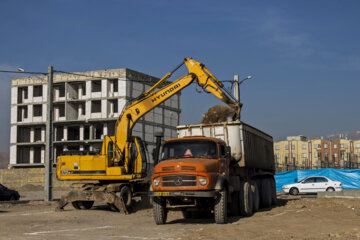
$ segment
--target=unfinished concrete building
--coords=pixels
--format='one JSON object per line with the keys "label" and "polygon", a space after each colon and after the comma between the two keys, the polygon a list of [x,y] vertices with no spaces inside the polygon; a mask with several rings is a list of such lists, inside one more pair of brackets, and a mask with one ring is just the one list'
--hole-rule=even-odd
{"label": "unfinished concrete building", "polygon": [[[104,136],[110,136],[114,135],[116,120],[127,102],[131,101],[152,86],[159,79],[148,75],[125,68],[117,69],[85,72],[73,74],[54,74],[54,91],[53,128],[54,160],[66,150],[85,150],[96,151],[100,149]],[[10,153],[10,167],[25,167],[40,166],[44,165],[45,149],[45,126],[47,109],[47,76],[33,76],[22,78],[16,78],[12,80]],[[148,113],[138,121],[133,130],[133,135],[139,136],[147,143],[150,154],[155,145],[154,132],[163,132],[165,139],[176,136],[176,127],[179,123],[180,115],[180,93],[172,97]]]}

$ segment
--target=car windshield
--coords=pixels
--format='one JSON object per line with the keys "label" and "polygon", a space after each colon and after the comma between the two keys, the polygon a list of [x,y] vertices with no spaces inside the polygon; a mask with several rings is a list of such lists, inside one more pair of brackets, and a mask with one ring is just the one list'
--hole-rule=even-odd
{"label": "car windshield", "polygon": [[180,140],[178,141],[172,141],[164,144],[161,155],[161,160],[181,158],[205,158],[216,159],[218,154],[217,151],[217,146],[215,142],[208,140]]}

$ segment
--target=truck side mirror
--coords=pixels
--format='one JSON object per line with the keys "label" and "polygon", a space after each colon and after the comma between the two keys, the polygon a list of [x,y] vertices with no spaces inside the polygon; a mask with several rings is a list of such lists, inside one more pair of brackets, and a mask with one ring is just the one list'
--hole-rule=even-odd
{"label": "truck side mirror", "polygon": [[231,147],[230,146],[226,146],[225,149],[225,154],[226,158],[230,158],[231,156]]}

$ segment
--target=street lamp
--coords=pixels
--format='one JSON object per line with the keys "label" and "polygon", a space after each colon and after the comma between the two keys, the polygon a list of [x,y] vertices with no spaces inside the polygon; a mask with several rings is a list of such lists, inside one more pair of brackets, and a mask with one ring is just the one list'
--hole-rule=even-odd
{"label": "street lamp", "polygon": [[[250,76],[250,75],[240,81],[239,82],[239,77],[238,75],[234,75],[233,88],[233,94],[235,99],[239,102],[240,102],[240,85],[247,80],[252,78],[252,76]],[[241,116],[242,115],[239,115],[239,121]]]}

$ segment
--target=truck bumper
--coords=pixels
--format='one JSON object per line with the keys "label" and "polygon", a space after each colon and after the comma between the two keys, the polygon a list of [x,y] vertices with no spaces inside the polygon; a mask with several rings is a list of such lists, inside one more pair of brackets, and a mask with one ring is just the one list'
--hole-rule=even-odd
{"label": "truck bumper", "polygon": [[154,197],[158,196],[159,197],[200,197],[209,198],[214,197],[219,193],[216,191],[151,191],[150,193],[149,191],[149,196]]}

